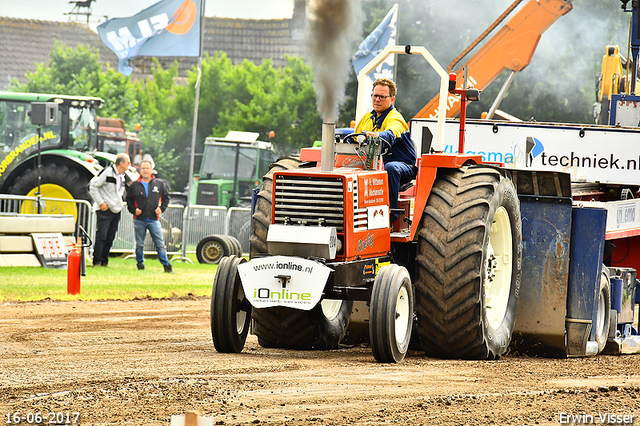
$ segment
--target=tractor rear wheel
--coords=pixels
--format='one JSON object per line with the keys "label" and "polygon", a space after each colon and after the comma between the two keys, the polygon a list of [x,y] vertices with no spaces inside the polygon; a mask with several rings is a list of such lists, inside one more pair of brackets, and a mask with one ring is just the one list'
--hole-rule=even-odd
{"label": "tractor rear wheel", "polygon": [[381,268],[374,281],[370,303],[369,335],[373,354],[377,362],[392,363],[398,363],[404,359],[410,342],[413,319],[413,298],[411,282],[408,271],[403,266],[392,264]]}
{"label": "tractor rear wheel", "polygon": [[[346,333],[353,305],[352,301],[332,300],[323,300],[319,305],[309,311],[305,311],[281,307],[258,309],[253,309],[253,332],[257,335],[259,343],[264,347],[302,349],[331,349],[336,348]],[[297,169],[301,163],[299,159],[291,157],[283,157],[271,166],[269,171],[263,178],[263,182],[257,197],[252,223],[250,242],[250,257],[252,258],[261,253],[268,253],[267,234],[271,219],[272,205],[273,175],[276,171]]]}
{"label": "tractor rear wheel", "polygon": [[442,169],[437,176],[425,207],[418,233],[418,249],[416,259],[416,297],[417,327],[422,348],[428,356],[445,358],[480,359],[497,359],[507,351],[512,336],[521,277],[522,240],[519,203],[515,187],[504,171],[487,166],[468,166],[458,169]]}
{"label": "tractor rear wheel", "polygon": [[[50,198],[63,198],[85,200],[91,200],[88,190],[88,185],[89,179],[81,174],[75,169],[64,164],[46,163],[42,165],[41,182],[41,190],[43,197]],[[8,190],[9,194],[34,196],[38,185],[38,173],[37,168],[24,170],[23,174],[15,179],[13,184]]]}
{"label": "tractor rear wheel", "polygon": [[211,330],[214,346],[218,352],[227,353],[240,353],[246,341],[250,323],[252,306],[245,296],[237,269],[238,265],[245,262],[244,258],[233,256],[229,256],[222,259],[216,272],[213,285],[210,309],[210,316]]}
{"label": "tractor rear wheel", "polygon": [[254,324],[253,331],[257,336],[260,345],[267,348],[309,349],[318,349],[325,350],[337,348],[346,333],[352,308],[352,301],[334,300],[324,300],[310,311],[305,311],[281,307],[258,309],[253,309],[253,316]]}
{"label": "tractor rear wheel", "polygon": [[[88,192],[89,178],[77,170],[65,164],[45,163],[42,167],[40,192],[43,197],[70,200],[83,200],[92,201]],[[35,196],[38,189],[38,173],[37,168],[23,170],[21,175],[16,178],[8,190],[8,194]],[[75,203],[69,203],[64,205],[54,202],[45,202],[43,214],[63,214],[72,215],[77,218],[77,209]],[[26,201],[22,203],[21,213],[32,213],[37,210],[33,202]],[[81,224],[86,228],[87,224]]]}

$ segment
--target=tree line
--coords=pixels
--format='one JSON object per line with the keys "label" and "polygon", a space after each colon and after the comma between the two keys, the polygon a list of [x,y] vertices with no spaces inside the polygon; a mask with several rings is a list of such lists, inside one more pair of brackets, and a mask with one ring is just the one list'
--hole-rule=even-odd
{"label": "tree line", "polygon": [[[177,63],[163,70],[156,60],[150,77],[138,80],[123,76],[115,69],[100,62],[99,51],[88,46],[68,47],[57,42],[48,63],[38,64],[36,70],[27,74],[27,82],[22,84],[14,80],[9,90],[102,97],[106,102],[99,115],[122,118],[130,131],[136,122],[142,125],[140,135],[144,152],[153,155],[158,172],[178,191],[187,185],[197,70],[191,69],[185,78],[179,76]],[[321,138],[321,121],[317,110],[312,71],[303,58],[287,57],[288,66],[277,68],[267,59],[260,66],[246,60],[235,65],[224,53],[217,52],[203,57],[196,152],[202,152],[204,139],[209,136],[223,137],[231,130],[258,132],[261,140],[269,140],[269,132],[276,132],[272,142],[280,154],[291,154]],[[594,85],[606,44],[618,44],[625,53],[629,14],[623,14],[617,0],[575,0],[572,11],[558,20],[542,37],[531,64],[517,76],[500,108],[525,120],[592,123],[592,105],[595,100]],[[439,0],[400,0],[399,44],[425,45],[444,67],[480,34],[513,1],[465,2],[464,10]],[[399,92],[395,104],[407,119],[412,118],[438,91],[437,77],[424,62],[404,55],[398,58],[396,76]],[[395,1],[389,0],[371,0],[363,3],[364,21],[362,27],[362,39],[375,28]],[[357,85],[355,73],[351,69],[337,125],[346,127],[354,119]],[[476,117],[488,110],[508,72],[504,72],[469,108],[469,117]]]}

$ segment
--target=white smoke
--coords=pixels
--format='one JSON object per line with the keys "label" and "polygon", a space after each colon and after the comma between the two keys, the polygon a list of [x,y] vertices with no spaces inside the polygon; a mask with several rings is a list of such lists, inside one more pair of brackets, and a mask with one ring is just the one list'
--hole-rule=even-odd
{"label": "white smoke", "polygon": [[307,11],[306,41],[308,52],[307,56],[314,72],[314,86],[318,100],[318,109],[324,121],[336,121],[340,104],[343,99],[345,86],[348,78],[354,46],[360,41],[362,24],[360,4],[360,0],[309,0]]}

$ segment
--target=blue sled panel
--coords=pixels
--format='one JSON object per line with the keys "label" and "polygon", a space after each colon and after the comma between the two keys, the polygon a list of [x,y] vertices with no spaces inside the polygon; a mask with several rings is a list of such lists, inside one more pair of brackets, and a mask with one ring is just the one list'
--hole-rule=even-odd
{"label": "blue sled panel", "polygon": [[565,318],[567,299],[567,286],[569,270],[569,256],[572,214],[571,197],[519,195],[522,221],[523,249],[522,278],[513,341],[514,350],[532,355],[552,357],[566,357]]}
{"label": "blue sled panel", "polygon": [[595,323],[600,284],[605,237],[606,215],[606,210],[599,208],[575,207],[573,211],[573,222],[571,240],[571,249],[567,303],[567,317],[566,321],[567,333],[567,356],[585,356],[588,339],[595,341]]}

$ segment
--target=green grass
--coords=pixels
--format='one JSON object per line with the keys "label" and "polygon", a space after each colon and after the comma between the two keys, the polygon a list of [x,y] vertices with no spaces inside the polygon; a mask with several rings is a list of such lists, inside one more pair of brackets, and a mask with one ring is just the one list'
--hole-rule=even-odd
{"label": "green grass", "polygon": [[193,295],[198,296],[210,296],[214,277],[217,265],[199,264],[193,255],[193,264],[176,260],[172,262],[174,274],[164,273],[162,266],[156,258],[145,258],[146,270],[137,271],[135,259],[110,258],[109,266],[95,268],[87,266],[86,276],[81,277],[81,291],[79,295],[67,295],[67,269],[49,269],[34,267],[0,267],[0,301],[32,301],[48,299],[55,300],[105,300],[112,299],[129,300],[137,298],[169,298]]}

